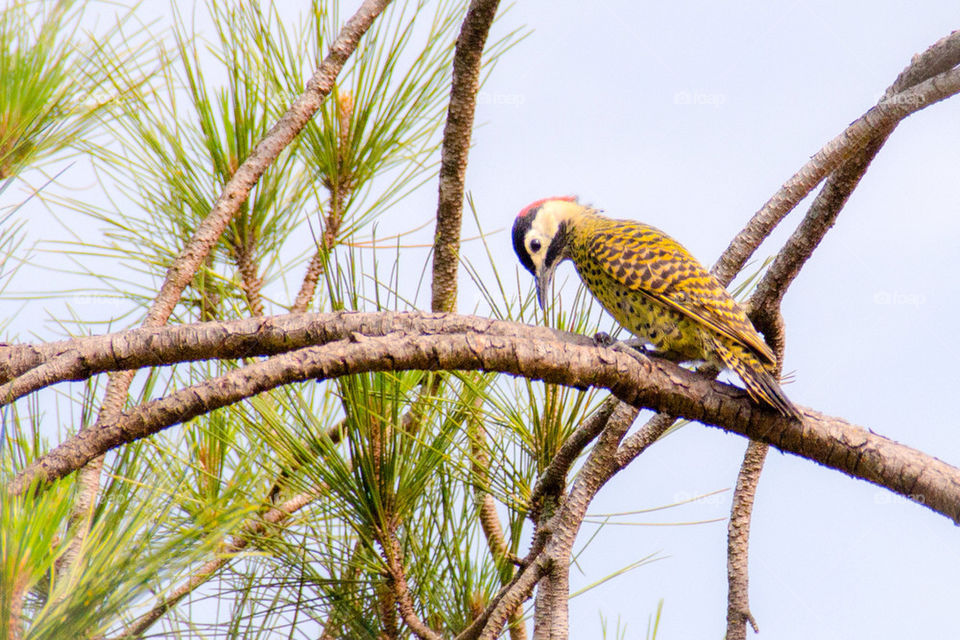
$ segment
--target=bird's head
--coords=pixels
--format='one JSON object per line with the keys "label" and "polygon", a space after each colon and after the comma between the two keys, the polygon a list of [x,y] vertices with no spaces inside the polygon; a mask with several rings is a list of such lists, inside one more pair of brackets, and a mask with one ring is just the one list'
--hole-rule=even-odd
{"label": "bird's head", "polygon": [[545,308],[545,298],[549,290],[556,267],[563,260],[569,257],[566,250],[568,237],[568,226],[571,219],[586,209],[578,203],[575,196],[565,196],[539,200],[525,207],[518,215],[514,223],[512,232],[514,249],[523,266],[536,278],[537,297],[541,308]]}

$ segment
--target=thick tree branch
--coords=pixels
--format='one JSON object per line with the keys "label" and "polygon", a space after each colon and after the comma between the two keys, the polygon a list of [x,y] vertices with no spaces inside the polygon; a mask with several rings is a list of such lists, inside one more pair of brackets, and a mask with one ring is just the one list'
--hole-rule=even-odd
{"label": "thick tree branch", "polygon": [[632,406],[649,408],[708,423],[761,441],[882,486],[929,507],[955,521],[960,521],[960,470],[927,455],[843,421],[807,409],[802,423],[785,419],[764,407],[752,403],[741,389],[712,380],[664,361],[582,343],[584,336],[544,338],[544,328],[515,325],[515,335],[463,333],[429,335],[396,333],[373,339],[362,336],[298,350],[255,363],[137,407],[99,429],[84,431],[63,443],[20,473],[10,490],[23,491],[36,476],[49,480],[62,477],[108,449],[153,434],[170,426],[285,384],[372,371],[425,370],[477,370],[506,373],[557,384],[604,387]]}
{"label": "thick tree branch", "polygon": [[100,373],[210,359],[239,359],[279,354],[305,346],[318,345],[349,338],[356,334],[372,337],[398,332],[427,334],[470,333],[511,336],[530,335],[545,339],[558,338],[586,345],[594,345],[592,338],[561,332],[550,328],[524,325],[476,316],[414,312],[343,312],[307,313],[138,329],[39,345],[17,345],[0,348],[0,370],[8,374],[0,378],[9,381],[0,387],[0,405],[57,382],[83,380]]}
{"label": "thick tree branch", "polygon": [[500,0],[472,0],[461,28],[454,54],[451,91],[441,151],[441,163],[439,174],[437,221],[433,252],[432,311],[455,311],[456,303],[461,225],[467,163],[471,141],[483,50]]}

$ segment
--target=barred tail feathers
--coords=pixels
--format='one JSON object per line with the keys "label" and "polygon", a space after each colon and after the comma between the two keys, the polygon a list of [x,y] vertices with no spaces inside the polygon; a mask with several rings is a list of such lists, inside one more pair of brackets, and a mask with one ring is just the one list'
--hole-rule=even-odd
{"label": "barred tail feathers", "polygon": [[764,368],[760,361],[749,352],[738,345],[724,344],[722,340],[717,340],[715,344],[717,354],[726,366],[734,371],[742,380],[748,393],[755,401],[770,406],[786,417],[802,420],[802,415],[785,394],[776,378]]}

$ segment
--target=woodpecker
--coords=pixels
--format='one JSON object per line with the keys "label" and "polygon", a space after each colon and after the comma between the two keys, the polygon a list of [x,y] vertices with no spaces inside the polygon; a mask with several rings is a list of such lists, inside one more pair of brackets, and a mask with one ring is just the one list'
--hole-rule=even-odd
{"label": "woodpecker", "polygon": [[703,361],[732,370],[742,379],[750,396],[759,403],[768,405],[787,417],[799,419],[802,415],[784,394],[775,375],[777,360],[739,305],[713,275],[676,241],[652,226],[629,220],[614,220],[601,215],[599,211],[578,203],[576,197],[557,197],[536,201],[519,212],[512,229],[514,249],[524,267],[535,276],[538,303],[544,308],[556,267],[569,258],[590,292],[617,322],[638,338],[653,345],[664,356],[677,361]]}

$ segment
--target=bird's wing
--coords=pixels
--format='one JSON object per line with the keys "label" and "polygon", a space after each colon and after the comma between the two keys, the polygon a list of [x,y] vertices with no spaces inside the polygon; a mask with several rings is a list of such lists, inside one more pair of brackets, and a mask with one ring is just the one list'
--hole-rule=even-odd
{"label": "bird's wing", "polygon": [[616,221],[614,226],[594,232],[592,255],[600,268],[614,280],[706,326],[755,352],[762,361],[775,364],[775,357],[734,299],[706,269],[676,241],[652,227],[631,221]]}

